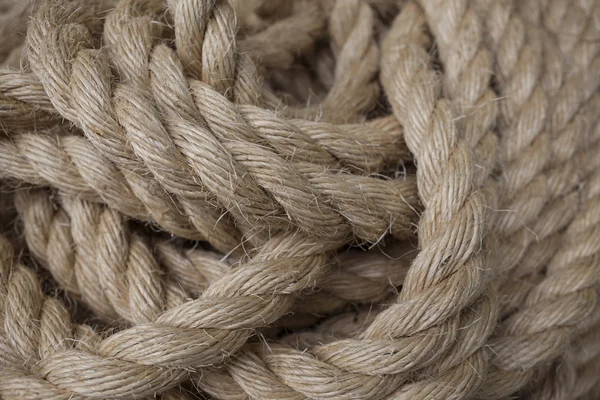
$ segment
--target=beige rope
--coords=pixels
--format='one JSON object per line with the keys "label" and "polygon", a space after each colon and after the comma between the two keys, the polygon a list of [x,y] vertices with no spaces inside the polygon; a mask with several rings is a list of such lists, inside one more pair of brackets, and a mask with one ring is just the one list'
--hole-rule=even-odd
{"label": "beige rope", "polygon": [[[469,130],[481,123],[470,119],[464,125],[469,141],[465,143],[460,139],[450,113],[450,102],[437,99],[439,89],[434,86],[436,81],[434,72],[428,68],[429,56],[426,52],[427,39],[418,21],[424,17],[416,6],[406,5],[401,16],[409,9],[418,16],[403,20],[403,27],[397,19],[391,32],[387,39],[389,44],[384,50],[382,65],[382,80],[395,114],[405,126],[407,144],[414,154],[418,164],[418,177],[420,197],[425,204],[425,212],[420,221],[420,244],[422,249],[407,277],[408,282],[412,271],[419,285],[403,287],[404,299],[410,298],[411,289],[417,291],[426,291],[427,286],[449,287],[460,281],[465,282],[461,286],[470,288],[452,296],[453,306],[447,307],[436,323],[442,322],[447,318],[446,325],[456,318],[455,314],[481,294],[487,283],[486,274],[492,271],[486,265],[485,251],[480,252],[479,246],[484,235],[485,211],[479,205],[487,203],[484,193],[476,190],[485,180],[477,177],[472,158],[466,143],[477,144]],[[480,386],[485,369],[486,357],[480,352],[475,352],[483,343],[464,345],[460,337],[455,352],[450,352],[451,356],[436,366],[441,374],[439,382],[422,381],[411,385],[401,391],[401,396],[408,398],[433,395],[442,397],[467,396]],[[443,267],[436,271],[437,277],[424,275],[430,264],[436,265],[435,253],[439,251],[437,247],[441,236],[457,231],[448,227],[463,220],[471,220],[458,247],[440,256],[437,262]],[[467,186],[449,191],[438,189],[450,187],[458,182]],[[417,266],[419,261],[424,261],[423,275],[419,276]],[[463,176],[460,181],[449,178],[459,170]],[[483,332],[488,332],[493,325],[485,322],[482,326]],[[460,363],[464,362],[473,366],[476,373]],[[459,22],[461,13],[451,13]],[[470,242],[476,247],[460,247]],[[443,201],[437,196],[451,196]],[[472,234],[475,241],[468,238]],[[440,161],[444,167],[439,167]]]}
{"label": "beige rope", "polygon": [[[223,354],[231,353],[234,348],[242,344],[248,336],[250,332],[247,330],[238,330],[248,323],[253,324],[252,319],[245,318],[241,325],[238,323],[228,326],[235,327],[235,330],[226,335],[234,335],[227,338],[221,335],[221,340],[219,340],[218,335],[214,335],[217,331],[209,333],[207,331],[208,336],[200,334],[198,338],[203,342],[212,342],[220,347],[226,345],[227,340],[235,347],[227,351],[226,348],[220,348],[223,350],[211,350],[211,349],[200,351],[205,354],[196,360],[202,364],[195,364],[198,365],[209,365],[219,361],[213,358],[219,354],[221,354],[216,358],[221,358]],[[302,288],[311,282],[311,278],[308,272],[312,270],[315,274],[319,269],[319,265],[321,262],[322,257],[317,252],[317,258],[312,257],[316,262],[307,264],[304,258],[297,259],[302,262],[301,263],[296,271],[293,276],[285,275],[280,277],[283,279],[289,279],[294,282],[292,287],[286,288],[286,285],[277,284],[270,288],[261,284],[260,290],[268,290],[274,287],[280,287],[285,288],[285,292],[287,292],[294,287],[298,288]],[[303,249],[301,245],[303,239],[298,240],[292,236],[293,239],[277,238],[273,239],[271,243],[262,248],[252,262],[260,262],[261,259],[268,262],[272,251],[276,251],[272,254],[279,254],[279,256],[284,255],[287,251],[284,249],[290,244],[294,243],[294,253],[297,253],[299,249]],[[260,312],[260,324],[268,324],[269,320],[264,313],[275,312],[274,317],[276,319],[275,315],[279,316],[282,311],[290,307],[289,302],[286,306],[286,301],[274,303],[270,300],[265,303],[265,300],[260,300],[261,296],[256,297],[252,296],[258,303],[262,303],[265,305],[260,308],[268,307]],[[192,344],[199,339],[195,339],[186,346],[190,351],[185,358],[184,364],[180,364],[182,360],[175,360],[172,358],[178,356],[173,353],[168,357],[172,360],[153,360],[154,361],[158,361],[166,366],[169,365],[169,369],[176,365],[180,368],[186,368],[185,364],[192,366],[196,361],[192,361],[195,357],[191,354],[197,353],[200,349]],[[169,382],[163,382],[164,378],[163,374],[155,375],[158,380],[155,384],[151,384],[150,387],[153,387],[155,391],[157,387],[162,388],[160,387],[168,388],[176,384],[185,377],[185,374],[181,373],[176,375],[174,374]],[[132,335],[132,337],[140,335],[142,331],[147,331],[149,327],[137,326],[130,330],[122,331],[115,335],[111,336],[110,341],[113,341],[118,335],[126,335],[121,338],[127,340],[127,335]],[[213,284],[214,289],[209,288],[203,295],[203,298],[199,299],[202,303],[204,298],[211,295],[211,291],[216,294],[220,293],[213,290],[222,290],[234,282],[228,277],[224,277],[222,281],[220,281],[223,286],[222,289],[215,289],[220,285],[214,286]],[[186,309],[190,309],[189,306],[193,303],[187,303],[182,307],[175,308],[168,311],[159,318],[166,318],[165,322],[172,318],[167,315],[172,312],[173,317],[180,313],[187,313]],[[67,383],[67,387],[72,390],[74,389],[81,390],[96,390],[97,388],[87,386],[93,383],[90,382],[85,382],[85,376],[83,381],[78,383],[76,387]],[[129,368],[126,366],[130,365],[130,373],[132,373],[136,370],[139,369],[142,364],[135,366],[125,358],[120,361],[124,368]],[[105,354],[105,356],[112,357],[108,354],[112,351],[115,356],[116,355],[115,350],[119,354],[123,354],[119,348],[121,346],[113,347],[108,343],[105,350],[110,352]],[[205,315],[211,315],[209,320],[215,321],[210,308],[214,309],[214,305],[213,307],[201,307],[202,311],[201,314],[206,313]],[[238,270],[238,273],[250,278],[248,274],[252,268],[250,265],[246,265],[243,269]],[[59,367],[59,372],[55,375],[51,374],[46,377],[61,376],[60,367],[61,363],[60,361],[52,364],[52,368]],[[315,248],[320,252],[323,247],[322,243],[318,245],[312,244],[306,249]],[[192,339],[188,335],[198,336],[199,332],[190,329],[185,335]],[[176,340],[169,343],[169,346],[174,346],[175,349],[179,345]],[[262,265],[260,269],[260,274],[269,272],[267,267],[266,271]],[[63,354],[63,362],[70,358],[69,354]],[[127,370],[121,370],[118,374],[128,374]],[[278,263],[276,261],[273,265],[274,268],[280,268]],[[259,278],[255,275],[252,279],[257,283],[261,280],[255,280]],[[182,327],[178,327],[178,335],[181,336],[181,331]],[[144,346],[143,354],[147,351],[148,347]],[[223,310],[226,314],[230,314],[226,310],[227,306]],[[236,291],[238,291],[243,287],[243,283]],[[127,345],[128,350],[132,350],[131,346]],[[69,365],[72,369],[72,364],[69,360]],[[270,246],[275,246],[275,248],[271,250]],[[149,371],[153,369],[154,367],[147,366],[150,368]],[[261,257],[261,251],[265,255]],[[164,345],[159,343],[159,347]],[[143,363],[147,363],[141,359],[140,359]],[[249,310],[246,304],[245,308]],[[140,396],[141,394],[146,392],[141,391]],[[208,306],[208,302],[204,304]],[[209,358],[205,358],[206,354]],[[210,361],[212,357],[214,361]],[[289,247],[290,251],[293,248]],[[168,364],[163,364],[166,361]],[[213,329],[211,328],[206,327],[211,330]],[[80,378],[79,375],[76,379]],[[309,267],[309,270],[305,269]],[[281,298],[285,300],[285,297]],[[193,364],[189,364],[191,361]],[[112,372],[108,371],[106,372],[110,373]],[[63,380],[58,382],[64,382]],[[125,393],[121,394],[125,396]],[[228,324],[222,326],[224,327]]]}
{"label": "beige rope", "polygon": [[[13,191],[19,224],[11,210],[2,213],[2,231],[49,272],[21,267],[8,240],[0,237],[0,398],[144,398],[187,399],[198,395],[221,399],[491,399],[495,398],[592,399],[598,397],[599,246],[600,130],[598,2],[594,0],[511,1],[253,0],[246,2],[174,0],[49,0],[39,4],[28,28],[26,70],[0,72],[0,183],[2,204],[13,204]],[[87,306],[76,312],[42,291],[57,290]],[[0,46],[0,58],[20,53],[16,42]],[[167,231],[154,233],[130,217]],[[110,324],[90,328],[78,318]],[[23,29],[18,17],[5,26]]]}
{"label": "beige rope", "polygon": [[[441,396],[464,390],[468,393],[477,389],[480,383],[466,374],[455,373],[464,355],[455,353],[442,363],[440,371],[451,370],[450,374],[443,374],[441,378],[446,384],[428,385],[417,384],[405,386],[398,390],[408,377],[403,373],[435,362],[457,338],[452,334],[459,331],[458,320],[451,316],[460,310],[462,302],[468,304],[483,290],[476,285],[485,285],[485,278],[478,274],[486,272],[481,263],[471,261],[472,273],[467,279],[473,287],[465,292],[465,284],[449,283],[462,276],[456,273],[449,278],[450,282],[435,285],[436,281],[418,283],[420,277],[415,266],[422,262],[424,266],[435,261],[436,250],[421,250],[407,276],[399,302],[381,313],[358,337],[316,346],[307,352],[283,345],[273,345],[250,348],[227,365],[233,381],[222,375],[217,381],[229,385],[239,384],[250,396],[259,398],[306,397],[313,398],[332,397],[386,398],[394,392],[394,396]],[[409,57],[427,55],[424,48],[418,45],[427,42],[409,35],[421,35],[424,17],[415,5],[405,6],[395,23],[394,50],[410,52],[399,55],[391,52],[392,61],[406,61],[407,75],[414,79],[402,80],[402,76],[387,75],[384,67],[384,80],[398,78],[398,86],[384,85],[388,90],[394,90],[392,100],[401,101],[403,95],[420,105],[418,92],[402,92],[401,82],[415,82],[414,75],[410,75],[410,68],[421,68],[423,63]],[[485,338],[493,329],[495,299],[487,294],[473,306],[475,312],[460,321],[472,324],[483,316],[491,317],[485,324],[476,324],[479,336]],[[419,129],[401,114],[400,119],[406,127],[407,144],[416,146],[418,162],[420,152]],[[465,200],[474,202],[466,208],[468,213],[477,210],[478,194],[472,194],[466,188],[455,206],[460,211]],[[454,135],[454,142],[446,140],[447,144],[457,143],[457,149],[446,153],[471,159],[465,145]],[[432,183],[421,188],[422,198],[428,204],[445,204],[432,201],[427,190],[437,187]],[[448,274],[453,272],[461,262],[452,259],[453,252],[439,258],[450,264]],[[467,358],[471,364],[459,372],[466,372],[475,362],[485,367],[485,358],[478,354]],[[440,145],[443,132],[456,132],[440,123],[432,126],[433,133],[440,133]],[[414,87],[430,87],[431,77],[423,77]],[[389,73],[403,70],[399,65],[389,62]],[[430,303],[443,298],[447,304],[441,309]],[[449,120],[449,109],[445,108],[436,117]],[[447,293],[453,285],[461,288],[461,295]],[[454,252],[469,260],[469,250],[463,249]],[[453,161],[449,168],[464,167],[464,163]],[[410,103],[398,105],[397,110],[411,109]],[[456,349],[472,352],[471,346],[460,346]],[[415,137],[409,137],[409,127],[414,130]],[[212,390],[211,394],[226,396],[221,392]],[[429,227],[425,225],[422,229],[426,237]],[[451,217],[455,211],[449,211],[448,220],[455,221]],[[422,306],[434,314],[423,313]],[[423,102],[433,97],[421,96]],[[411,319],[411,326],[401,324]],[[460,342],[469,342],[466,335]],[[412,49],[408,43],[417,43]],[[419,285],[425,286],[419,294]],[[217,379],[209,375],[206,380]],[[397,313],[402,319],[393,317]],[[446,107],[442,100],[440,107]],[[256,375],[248,371],[258,371]]]}
{"label": "beige rope", "polygon": [[[598,267],[596,259],[598,238],[594,224],[597,205],[598,177],[597,173],[586,183],[581,195],[581,209],[567,229],[563,237],[565,246],[558,250],[548,265],[547,275],[527,296],[524,307],[505,321],[502,325],[497,338],[490,343],[494,350],[496,366],[502,370],[522,372],[523,368],[531,368],[538,364],[556,357],[563,353],[574,330],[578,324],[586,320],[597,308]],[[495,387],[491,386],[486,389],[491,391]],[[501,376],[501,371],[496,374]]]}
{"label": "beige rope", "polygon": [[[131,103],[126,86],[117,87],[115,102],[111,102],[108,83],[104,78],[109,64],[100,56],[83,49],[72,67],[73,75],[68,78],[70,66],[64,64],[59,68],[64,72],[61,77],[39,73],[55,105],[68,118],[78,120],[87,136],[121,168],[140,170],[137,174],[124,174],[130,181],[132,177],[153,174],[163,187],[184,201],[182,209],[188,209],[191,203],[186,200],[187,193],[193,193],[195,203],[202,201],[197,197],[212,196],[198,205],[201,221],[209,221],[202,230],[207,232],[217,224],[220,211],[209,219],[206,212],[217,200],[240,221],[258,229],[289,229],[290,223],[313,235],[338,241],[350,233],[337,212],[353,213],[351,203],[357,201],[350,197],[334,207],[322,197],[339,192],[339,178],[310,163],[299,166],[303,175],[293,171],[281,157],[256,143],[253,130],[234,107],[209,87],[197,81],[190,83],[195,99],[190,96],[185,82],[178,82],[183,76],[165,66],[166,48],[157,47],[153,58],[161,65],[160,72],[171,77],[167,80],[180,88],[171,87],[171,95],[180,95],[172,100],[160,95],[163,105],[157,104],[163,115],[171,116],[166,127],[153,117],[152,105],[139,97]],[[53,61],[51,54],[67,43],[51,41],[54,35],[37,31],[35,22],[30,28],[30,44],[46,49],[45,41],[49,41],[47,55]],[[138,134],[153,131],[160,147],[150,146]],[[355,228],[353,233],[361,239],[376,240],[373,233]],[[47,16],[60,21],[64,12],[59,8],[48,7],[41,11],[51,13],[54,9],[57,15]],[[159,202],[161,210],[169,207],[167,197],[155,194],[153,200]],[[219,113],[207,113],[213,107],[205,107],[195,110],[194,101],[203,104],[212,104]],[[383,182],[371,179],[369,185],[379,185],[384,192],[393,189]],[[374,218],[387,225],[389,219],[387,210]],[[45,68],[33,53],[31,62],[34,68]],[[89,88],[92,84],[101,88],[99,93],[76,89]],[[140,193],[142,200],[152,198],[147,190]],[[67,104],[68,95],[79,99],[71,105]],[[177,101],[177,113],[167,111]],[[314,204],[318,207],[318,213],[308,212]],[[72,79],[71,90],[62,83]],[[192,118],[198,110],[203,119]],[[77,111],[82,104],[92,107]],[[222,129],[239,125],[239,130]],[[203,185],[193,176],[198,173]],[[192,168],[182,170],[187,164]],[[140,44],[136,48],[148,48]],[[97,98],[105,98],[101,104]],[[140,155],[139,160],[132,153]],[[158,72],[150,66],[150,71]]]}
{"label": "beige rope", "polygon": [[367,112],[373,109],[380,92],[379,85],[375,79],[379,66],[379,50],[375,40],[374,33],[375,16],[367,3],[361,0],[352,0],[341,2],[334,2],[329,19],[329,28],[332,50],[335,60],[335,69],[331,78],[331,84],[325,97],[320,103],[299,109],[289,107],[284,109],[285,113],[301,117],[305,119],[317,119],[335,123],[343,123],[353,121],[361,121]]}
{"label": "beige rope", "polygon": [[[497,54],[499,75],[508,77],[503,93],[512,94],[504,102],[509,103],[517,99],[527,99],[526,89],[532,91],[525,103],[531,105],[531,110],[537,110],[529,116],[524,112],[528,107],[515,105],[513,110],[519,110],[520,116],[507,105],[503,110],[507,127],[505,131],[520,139],[504,144],[505,148],[515,155],[507,156],[513,166],[504,167],[504,204],[501,209],[518,211],[500,218],[499,229],[507,239],[501,239],[501,252],[508,255],[500,266],[521,279],[520,286],[505,284],[503,292],[505,316],[514,307],[522,307],[532,287],[536,290],[544,285],[545,278],[537,274],[547,263],[551,263],[552,256],[564,243],[564,236],[557,233],[577,216],[577,185],[596,169],[591,159],[598,150],[586,148],[576,162],[572,155],[590,143],[590,116],[586,111],[597,108],[593,98],[586,104],[593,91],[588,91],[589,85],[596,87],[594,74],[577,74],[570,77],[563,72],[562,59],[558,58],[552,43],[532,24],[525,30],[521,16],[500,5],[490,7],[489,27],[498,48],[512,50],[520,46],[508,46],[509,38],[523,48],[513,66],[502,64]],[[523,326],[517,335],[517,328],[509,334],[505,325],[531,325],[531,321],[524,323],[518,312],[501,325],[492,344],[495,368],[490,373],[490,385],[485,386],[482,398],[500,398],[513,393],[523,387],[530,378],[534,366],[559,355],[567,337],[553,340],[543,323],[533,330],[545,331],[534,345],[531,340],[532,331]],[[531,68],[532,62],[528,55],[539,54],[540,42],[543,42],[545,77],[537,87],[527,86],[511,87],[511,82],[523,81],[516,78],[515,70],[530,74],[530,79],[540,79],[542,72]],[[536,162],[535,168],[524,168],[524,163],[533,158]],[[593,306],[595,300],[589,297],[587,306],[581,304],[582,310]],[[539,123],[533,126],[532,115],[537,115]],[[515,142],[522,146],[522,150],[512,149]],[[534,282],[521,278],[530,273]],[[519,26],[520,36],[510,35]],[[539,137],[526,136],[537,130]],[[566,332],[557,329],[553,334],[560,335]],[[588,170],[585,160],[593,164]],[[500,26],[498,21],[505,21],[506,25]],[[572,315],[573,322],[579,317]],[[556,145],[550,141],[554,136]],[[524,95],[517,95],[519,89]],[[558,199],[566,193],[566,198]],[[531,347],[525,346],[526,341]]]}
{"label": "beige rope", "polygon": [[[63,136],[23,134],[0,140],[0,176],[39,185],[56,187],[68,195],[81,196],[87,200],[106,203],[127,215],[143,220],[156,221],[170,232],[192,239],[201,239],[197,230],[189,224],[187,216],[175,210],[170,214],[165,214],[174,207],[163,209],[156,205],[156,196],[145,198],[136,192],[140,185],[159,184],[142,176],[133,181],[131,172],[121,171],[111,162],[100,155],[89,141],[77,136]],[[331,195],[345,185],[336,204],[346,215],[358,217],[352,223],[357,238],[377,240],[391,225],[392,232],[399,237],[406,237],[410,231],[410,225],[415,217],[414,209],[416,205],[414,179],[383,180],[347,174],[331,174],[324,171],[314,175],[313,181],[322,186]],[[228,231],[221,223],[208,227],[211,236],[218,229]],[[191,215],[192,221],[206,224],[198,215]],[[320,211],[309,211],[315,219],[320,218]],[[148,212],[146,206],[157,208],[160,212]],[[176,221],[168,221],[169,216]],[[369,203],[376,201],[370,208]],[[372,211],[365,214],[364,210]]]}
{"label": "beige rope", "polygon": [[[17,191],[15,200],[23,226],[24,235],[29,249],[44,266],[48,268],[61,287],[77,298],[82,298],[98,316],[108,322],[123,319],[132,324],[150,321],[167,308],[171,308],[183,303],[188,295],[200,294],[209,284],[224,275],[231,267],[220,255],[199,249],[186,250],[172,242],[164,240],[148,240],[140,231],[130,227],[121,214],[97,204],[61,196],[59,205],[52,201],[51,194],[44,191]],[[310,295],[294,307],[296,313],[327,314],[343,308],[348,303],[368,303],[383,300],[394,286],[400,286],[408,269],[388,253],[376,255],[353,251],[336,256],[336,265],[325,273],[316,293]]]}
{"label": "beige rope", "polygon": [[[31,269],[26,268],[13,259],[13,248],[6,238],[0,237],[1,262],[0,313],[3,322],[0,326],[0,340],[2,352],[0,359],[0,393],[4,399],[16,396],[23,399],[53,398],[60,399],[81,399],[85,397],[58,390],[46,381],[37,376],[38,364],[55,352],[71,349],[86,351],[92,351],[101,340],[90,326],[73,323],[66,308],[59,300],[44,295],[38,279]],[[184,392],[173,390],[160,397],[166,400],[184,400],[189,398]],[[122,382],[122,384],[136,386],[136,381]]]}
{"label": "beige rope", "polygon": [[[400,375],[394,376],[392,376],[392,382],[394,381],[397,383],[393,385],[381,385],[377,384],[382,378],[367,375],[366,378],[367,380],[375,383],[374,387],[379,387],[380,394],[389,393],[390,393],[390,390],[394,390],[398,383],[402,382],[404,378]],[[400,359],[396,361],[391,359],[392,363],[391,370],[390,367],[385,367],[382,365],[383,366],[379,368],[384,368],[388,371],[393,372],[400,368],[400,370],[407,367],[406,362],[403,355],[399,355]],[[367,336],[365,337],[369,337],[370,335],[374,335],[374,337],[378,337],[377,331],[383,331],[387,330],[382,326],[378,326],[378,325],[382,325],[382,321],[384,321],[385,320],[380,318],[375,321],[374,322],[369,329],[366,334]],[[165,317],[167,321],[172,317],[168,317],[169,314],[175,316],[178,314],[182,313],[184,309],[188,308],[186,303],[186,307],[181,307],[171,310],[168,311],[160,317],[158,318],[161,319]],[[116,344],[115,340],[118,340],[114,338],[120,337],[120,339],[124,339],[126,340],[128,333],[131,330],[127,330],[118,333],[114,335],[109,339],[108,343],[112,342]],[[167,383],[155,382],[154,388],[155,387],[163,387],[163,384],[165,388],[177,383],[179,380],[176,375],[171,381]],[[252,262],[256,262],[262,259],[260,251],[261,252],[265,254],[269,254],[269,244],[268,244],[260,250],[258,255],[254,258]],[[415,339],[408,337],[407,339],[408,341],[416,339],[415,344],[417,344],[416,348],[412,351],[418,351],[420,346],[423,346],[422,341],[422,336],[418,336],[414,338]],[[355,386],[345,389],[346,390],[358,390],[363,393],[368,393],[365,391],[370,389],[369,388],[369,386],[360,385],[360,388],[359,386]],[[93,390],[97,388],[88,387],[89,383],[83,382],[78,382],[77,389],[82,390],[82,388],[92,390]],[[281,251],[281,244],[279,243],[286,243],[285,239],[281,238],[282,239],[275,239],[274,243],[278,245],[277,249],[280,250],[276,253],[282,254],[281,253],[285,254],[286,253]],[[120,372],[121,374],[125,373],[126,375],[127,371],[126,370],[128,363],[129,360],[125,359],[120,361],[124,364],[122,364],[122,369],[121,367]],[[238,337],[243,341],[247,334],[242,332],[238,330],[234,332],[230,332],[232,333]],[[69,365],[72,369],[73,367],[73,363],[71,362],[75,361],[67,354],[65,354],[64,357],[63,361],[69,360]],[[441,335],[442,340],[446,343],[445,347],[446,346],[452,341],[452,335],[451,335],[447,338],[443,335]],[[61,363],[58,358],[53,364],[48,363],[47,366],[53,365],[50,367],[55,368],[61,365]],[[294,286],[297,287],[301,285],[304,286],[311,281],[305,281],[303,282],[302,280],[295,283]],[[191,354],[188,354],[188,357],[186,357],[185,362],[186,364],[191,362],[191,360],[195,357]],[[294,250],[294,253],[298,253],[298,249],[302,249],[302,246],[298,246],[297,240],[294,240],[294,243],[296,250]],[[117,345],[117,347],[113,351],[118,351],[121,356],[123,355],[122,351],[125,349]],[[100,346],[102,349],[110,352],[112,350],[110,350],[112,346],[109,344],[107,344],[106,347]],[[247,275],[249,271],[247,270],[251,269],[247,264],[244,268],[244,275],[248,276],[250,275]],[[401,309],[407,305],[412,304],[410,303],[405,303],[395,306],[395,308],[399,308]],[[48,375],[47,377],[60,376],[62,376],[60,372],[57,373]],[[209,288],[202,297],[205,297],[211,293],[211,289]],[[417,303],[416,304],[415,306],[410,305],[412,306],[409,307],[422,307],[427,305],[425,304],[421,305]],[[372,352],[369,348],[370,344],[367,344],[365,351]],[[127,346],[126,348],[129,353],[133,348],[131,346]],[[140,327],[136,327],[131,329],[136,330],[142,329],[145,332],[144,328]],[[210,337],[214,340],[215,339],[217,335],[213,333]],[[263,324],[264,322],[265,315],[262,311],[261,319],[263,319]],[[176,363],[180,363],[181,361],[170,360],[169,362],[171,363],[175,362]],[[268,271],[268,268],[265,272],[262,267],[261,270],[260,274],[262,274]],[[287,349],[282,349],[282,355],[283,357]],[[144,352],[146,352],[149,346],[145,345],[144,348]],[[172,342],[168,344],[171,345],[175,345],[176,347],[177,343],[176,342]],[[355,373],[349,375],[352,379],[352,377],[358,375]],[[381,360],[384,364],[390,361],[388,360]],[[213,314],[210,319],[214,321],[215,316]],[[426,323],[426,325],[421,327],[420,326],[420,330],[425,328],[428,323]],[[75,387],[71,385],[67,384],[71,389],[74,389]],[[206,352],[206,355],[210,357],[211,352]],[[281,304],[276,305],[282,309],[284,309]],[[405,347],[405,343],[400,343],[401,347]],[[198,351],[192,347],[193,348],[189,348],[189,350],[194,351]],[[172,367],[178,364],[167,364],[171,367]],[[444,315],[443,317],[444,311],[441,316],[437,318],[445,318]],[[221,345],[225,344],[223,340],[220,342],[220,346]],[[302,264],[306,264],[307,260],[303,260]],[[314,266],[310,269],[315,272],[315,267]],[[359,365],[360,366],[357,366],[359,372],[362,367]],[[329,362],[333,362],[335,366],[336,361],[332,359],[332,361]],[[283,361],[283,359],[279,358],[274,360],[279,360]],[[303,276],[305,276],[306,272],[302,272]],[[233,345],[237,347],[239,345],[234,343]],[[244,323],[248,323],[248,322],[247,318]],[[226,282],[231,282],[228,278]],[[206,309],[206,310],[202,312],[208,312],[208,309]],[[435,339],[434,337],[435,341],[439,341],[436,337]],[[201,358],[200,356],[199,360],[203,360],[202,356]],[[475,270],[480,271],[479,267]],[[453,330],[451,329],[450,329],[448,333],[449,333]],[[368,334],[369,330],[374,333],[369,333]],[[310,389],[303,389],[306,390],[314,390],[309,388]],[[257,279],[256,275],[253,279]],[[406,332],[410,334],[410,330]],[[385,333],[385,337],[389,334]],[[412,361],[409,365],[413,365]],[[322,247],[322,245],[321,245],[316,248],[321,247]],[[207,361],[208,363],[208,359],[203,359]],[[321,390],[325,389],[327,388],[321,388]],[[76,378],[75,379],[79,379],[79,376]],[[297,278],[294,278],[295,282]],[[181,378],[183,378],[183,375],[181,375]],[[293,381],[292,384],[296,384]],[[434,298],[438,297],[439,296],[435,296]],[[216,359],[215,361],[211,361],[213,362],[217,361]],[[143,361],[144,363],[148,361]],[[389,380],[390,379],[384,378],[385,379]],[[61,383],[65,381],[60,381]],[[225,282],[225,279],[222,281]],[[373,390],[372,387],[370,390]],[[425,253],[421,253],[421,255],[423,254]],[[134,346],[134,348],[136,347],[138,346]],[[88,360],[86,361],[90,361],[92,360]],[[193,364],[189,364],[187,365],[191,365]],[[222,354],[221,352],[218,353]],[[221,338],[224,339],[224,337]],[[373,387],[373,385],[370,386]],[[433,253],[432,256],[434,255]],[[414,277],[413,280],[415,279]],[[414,282],[413,285],[415,284]],[[444,331],[443,329],[442,332]],[[215,345],[217,344],[216,342]]]}
{"label": "beige rope", "polygon": [[[444,69],[443,84],[456,114],[461,116],[456,123],[460,137],[473,149],[474,170],[473,187],[485,193],[488,213],[486,230],[490,230],[497,204],[494,183],[488,178],[495,167],[498,141],[493,129],[497,114],[496,96],[489,86],[492,70],[490,54],[483,45],[483,28],[473,9],[465,1],[445,2],[424,0],[420,1],[436,41]],[[442,397],[470,398],[485,381],[487,371],[483,366],[474,371],[469,364],[469,358],[484,360],[488,357],[484,344],[495,328],[496,308],[495,287],[489,287],[486,294],[487,298],[460,316],[461,325],[465,326],[463,319],[467,318],[469,329],[460,330],[456,343],[443,359],[421,373],[424,380],[413,384],[406,392],[417,391],[433,393]],[[483,245],[487,252],[493,249],[493,241],[484,236]],[[487,258],[487,265],[495,265],[491,253]]]}
{"label": "beige rope", "polygon": [[[129,229],[121,214],[93,203],[88,203],[75,199],[61,198],[61,208],[57,209],[47,194],[41,191],[19,191],[15,199],[23,223],[25,237],[30,250],[51,272],[62,288],[78,297],[82,297],[96,315],[109,322],[122,318],[132,323],[140,323],[152,320],[165,309],[181,304],[186,300],[186,294],[177,280],[167,275],[153,253],[151,242],[136,232]],[[216,256],[209,253],[201,253],[193,258],[197,265],[181,264],[177,274],[195,278],[199,290],[224,273],[225,268]],[[158,246],[169,254],[175,251],[167,242]]]}

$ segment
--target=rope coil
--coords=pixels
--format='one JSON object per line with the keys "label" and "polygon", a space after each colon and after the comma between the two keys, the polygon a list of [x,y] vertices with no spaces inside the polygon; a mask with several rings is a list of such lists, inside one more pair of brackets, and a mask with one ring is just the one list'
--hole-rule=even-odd
{"label": "rope coil", "polygon": [[379,0],[213,0],[48,0],[17,5],[0,0],[0,31],[24,33],[0,45],[0,229],[0,397],[8,399],[189,399],[476,399],[531,398],[582,399],[597,397],[600,246],[599,171],[600,1]]}

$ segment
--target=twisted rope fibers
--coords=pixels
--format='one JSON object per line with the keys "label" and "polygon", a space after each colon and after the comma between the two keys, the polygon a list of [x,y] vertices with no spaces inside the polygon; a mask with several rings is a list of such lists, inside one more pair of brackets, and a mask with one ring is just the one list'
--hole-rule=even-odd
{"label": "twisted rope fibers", "polygon": [[[99,2],[49,0],[29,7],[8,5],[0,9],[17,28],[31,12],[26,38],[0,48],[0,58],[9,66],[23,53],[22,69],[0,72],[0,186],[18,213],[2,209],[1,265],[0,392],[2,398],[141,398],[298,399],[595,398],[598,392],[598,230],[599,38],[597,1],[386,1],[275,1],[110,0]],[[11,241],[25,249],[17,258]]]}

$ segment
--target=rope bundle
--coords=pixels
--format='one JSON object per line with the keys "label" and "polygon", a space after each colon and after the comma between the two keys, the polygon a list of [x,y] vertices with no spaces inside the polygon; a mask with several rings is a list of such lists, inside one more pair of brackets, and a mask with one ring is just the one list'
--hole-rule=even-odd
{"label": "rope bundle", "polygon": [[10,39],[0,44],[0,181],[2,205],[0,221],[0,399],[197,399],[592,399],[600,395],[600,163],[600,1],[381,0],[45,0],[41,2],[0,2],[0,28]]}

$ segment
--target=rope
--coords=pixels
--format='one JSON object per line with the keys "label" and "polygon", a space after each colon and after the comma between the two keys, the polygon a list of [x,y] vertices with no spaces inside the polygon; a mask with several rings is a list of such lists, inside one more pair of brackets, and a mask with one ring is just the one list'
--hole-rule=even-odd
{"label": "rope", "polygon": [[55,0],[18,4],[0,0],[0,29],[11,37],[0,45],[0,64],[14,68],[0,71],[0,343],[0,397],[8,399],[192,399],[502,399],[507,398],[590,399],[598,397],[600,250],[600,126],[598,1],[380,0],[211,0]]}

